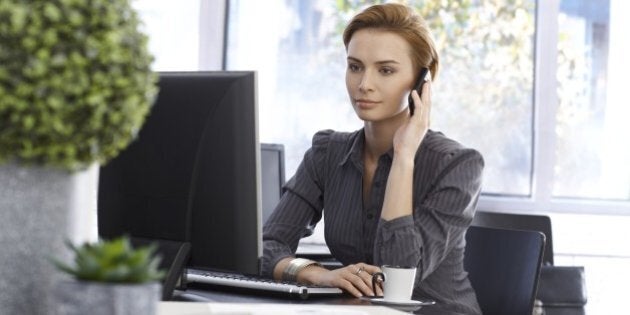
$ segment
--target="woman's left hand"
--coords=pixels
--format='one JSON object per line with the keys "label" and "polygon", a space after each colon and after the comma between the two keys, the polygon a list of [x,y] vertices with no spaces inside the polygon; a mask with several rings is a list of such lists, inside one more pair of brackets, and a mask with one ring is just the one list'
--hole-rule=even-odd
{"label": "woman's left hand", "polygon": [[393,141],[394,153],[399,156],[404,156],[412,160],[415,156],[417,150],[428,130],[430,125],[431,97],[431,84],[429,80],[423,84],[422,91],[422,98],[420,98],[416,90],[412,90],[412,97],[416,106],[414,115],[409,116],[407,122],[402,125],[395,133]]}
{"label": "woman's left hand", "polygon": [[357,297],[366,296],[383,295],[382,289],[380,285],[376,285],[376,292],[373,291],[372,276],[374,273],[383,271],[379,267],[360,262],[356,264],[352,264],[344,267],[332,270],[328,270],[318,266],[302,269],[297,278],[298,282],[310,283],[320,285],[338,287]]}

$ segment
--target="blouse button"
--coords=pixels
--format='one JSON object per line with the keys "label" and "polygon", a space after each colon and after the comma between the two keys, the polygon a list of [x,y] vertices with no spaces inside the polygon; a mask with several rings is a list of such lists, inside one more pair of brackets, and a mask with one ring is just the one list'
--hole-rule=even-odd
{"label": "blouse button", "polygon": [[374,218],[374,214],[372,213],[368,213],[367,215],[367,219],[371,220],[372,219]]}

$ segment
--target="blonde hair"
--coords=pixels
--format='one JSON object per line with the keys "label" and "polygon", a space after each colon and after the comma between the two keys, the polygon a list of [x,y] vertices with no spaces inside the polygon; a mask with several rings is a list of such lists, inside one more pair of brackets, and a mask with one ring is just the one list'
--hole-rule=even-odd
{"label": "blonde hair", "polygon": [[439,57],[429,29],[424,19],[411,8],[404,5],[392,3],[371,6],[354,16],[346,27],[343,34],[343,39],[346,50],[354,33],[362,29],[377,29],[394,33],[402,37],[412,46],[411,57],[415,72],[419,72],[420,68],[427,67],[431,72],[432,79],[436,78],[439,67]]}

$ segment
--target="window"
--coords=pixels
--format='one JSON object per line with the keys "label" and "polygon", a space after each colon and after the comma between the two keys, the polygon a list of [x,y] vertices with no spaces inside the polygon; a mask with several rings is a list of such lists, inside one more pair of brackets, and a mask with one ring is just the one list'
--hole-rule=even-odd
{"label": "window", "polygon": [[285,144],[287,178],[293,174],[306,150],[310,147],[312,135],[318,130],[329,128],[341,130],[351,130],[360,128],[361,124],[356,118],[344,91],[345,61],[344,49],[337,32],[339,18],[334,12],[334,3],[330,1],[230,1],[229,7],[226,64],[228,70],[258,70],[260,141]]}
{"label": "window", "polygon": [[198,70],[199,52],[199,14],[200,0],[180,2],[172,1],[133,0],[132,5],[138,11],[143,23],[144,32],[150,35],[149,49],[155,57],[153,68],[159,71],[191,71]]}
{"label": "window", "polygon": [[[527,196],[531,195],[534,50],[535,1],[524,1],[508,6],[495,2],[465,2],[453,1],[410,1],[426,19],[432,29],[441,54],[442,70],[433,88],[433,128],[481,151],[487,162],[484,192],[490,194]],[[261,137],[264,141],[284,143],[287,148],[287,174],[292,174],[309,146],[312,135],[318,130],[328,128],[344,131],[356,130],[362,126],[350,106],[345,87],[345,51],[341,37],[343,27],[351,17],[365,6],[363,1],[278,1],[230,0],[227,51],[227,70],[258,70]]]}
{"label": "window", "polygon": [[624,33],[630,26],[630,22],[619,12],[629,12],[630,6],[623,1],[612,1],[562,0],[560,6],[560,12],[558,16],[558,96],[559,100],[556,121],[555,177],[553,191],[554,197],[602,199],[630,199],[630,147],[627,137],[630,133],[630,125],[626,122],[630,114],[630,108],[627,104],[627,88],[623,82],[627,82],[628,64],[625,52],[630,51],[630,38]]}
{"label": "window", "polygon": [[[623,51],[630,51],[630,39],[623,34],[630,22],[621,14],[630,10],[630,5],[622,0],[500,1],[410,0],[404,2],[416,7],[430,24],[440,50],[443,68],[434,87],[432,127],[461,142],[482,152],[487,164],[480,207],[487,210],[542,211],[589,213],[630,214],[630,148],[623,136],[630,134],[630,124],[624,123],[630,112],[630,107],[625,106],[623,74],[630,73],[630,63],[624,62]],[[174,7],[167,1],[133,0],[144,20],[150,36],[150,49],[156,54],[156,70],[189,70],[208,69],[202,61],[210,55],[231,70],[258,70],[261,141],[282,143],[286,146],[287,176],[293,174],[314,133],[320,129],[355,130],[362,126],[349,105],[344,83],[345,53],[340,33],[353,14],[372,1],[225,0],[211,1],[198,0]],[[225,5],[228,9],[225,47],[219,42],[207,44],[207,19],[223,22]]]}

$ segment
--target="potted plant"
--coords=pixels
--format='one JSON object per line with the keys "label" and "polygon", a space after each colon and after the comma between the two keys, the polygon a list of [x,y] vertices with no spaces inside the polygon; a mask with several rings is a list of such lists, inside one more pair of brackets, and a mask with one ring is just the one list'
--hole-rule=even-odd
{"label": "potted plant", "polygon": [[69,241],[67,244],[74,254],[74,263],[70,265],[56,260],[55,265],[62,271],[74,277],[76,280],[60,281],[55,289],[56,301],[56,314],[62,315],[87,314],[119,315],[128,314],[155,314],[157,304],[161,296],[161,285],[158,281],[164,276],[164,272],[158,270],[160,258],[154,256],[155,246],[141,247],[134,249],[127,237],[122,237],[109,241],[102,241],[95,243],[86,243],[79,247],[75,247]]}
{"label": "potted plant", "polygon": [[52,253],[70,256],[63,244],[66,238],[76,243],[95,238],[95,233],[85,232],[95,228],[98,165],[106,162],[124,149],[138,132],[157,92],[157,76],[151,69],[152,57],[147,50],[147,37],[138,30],[139,20],[128,0],[52,1],[41,0],[2,1],[0,5],[0,246],[0,314],[47,314],[50,306],[52,286],[59,275],[46,259]]}

